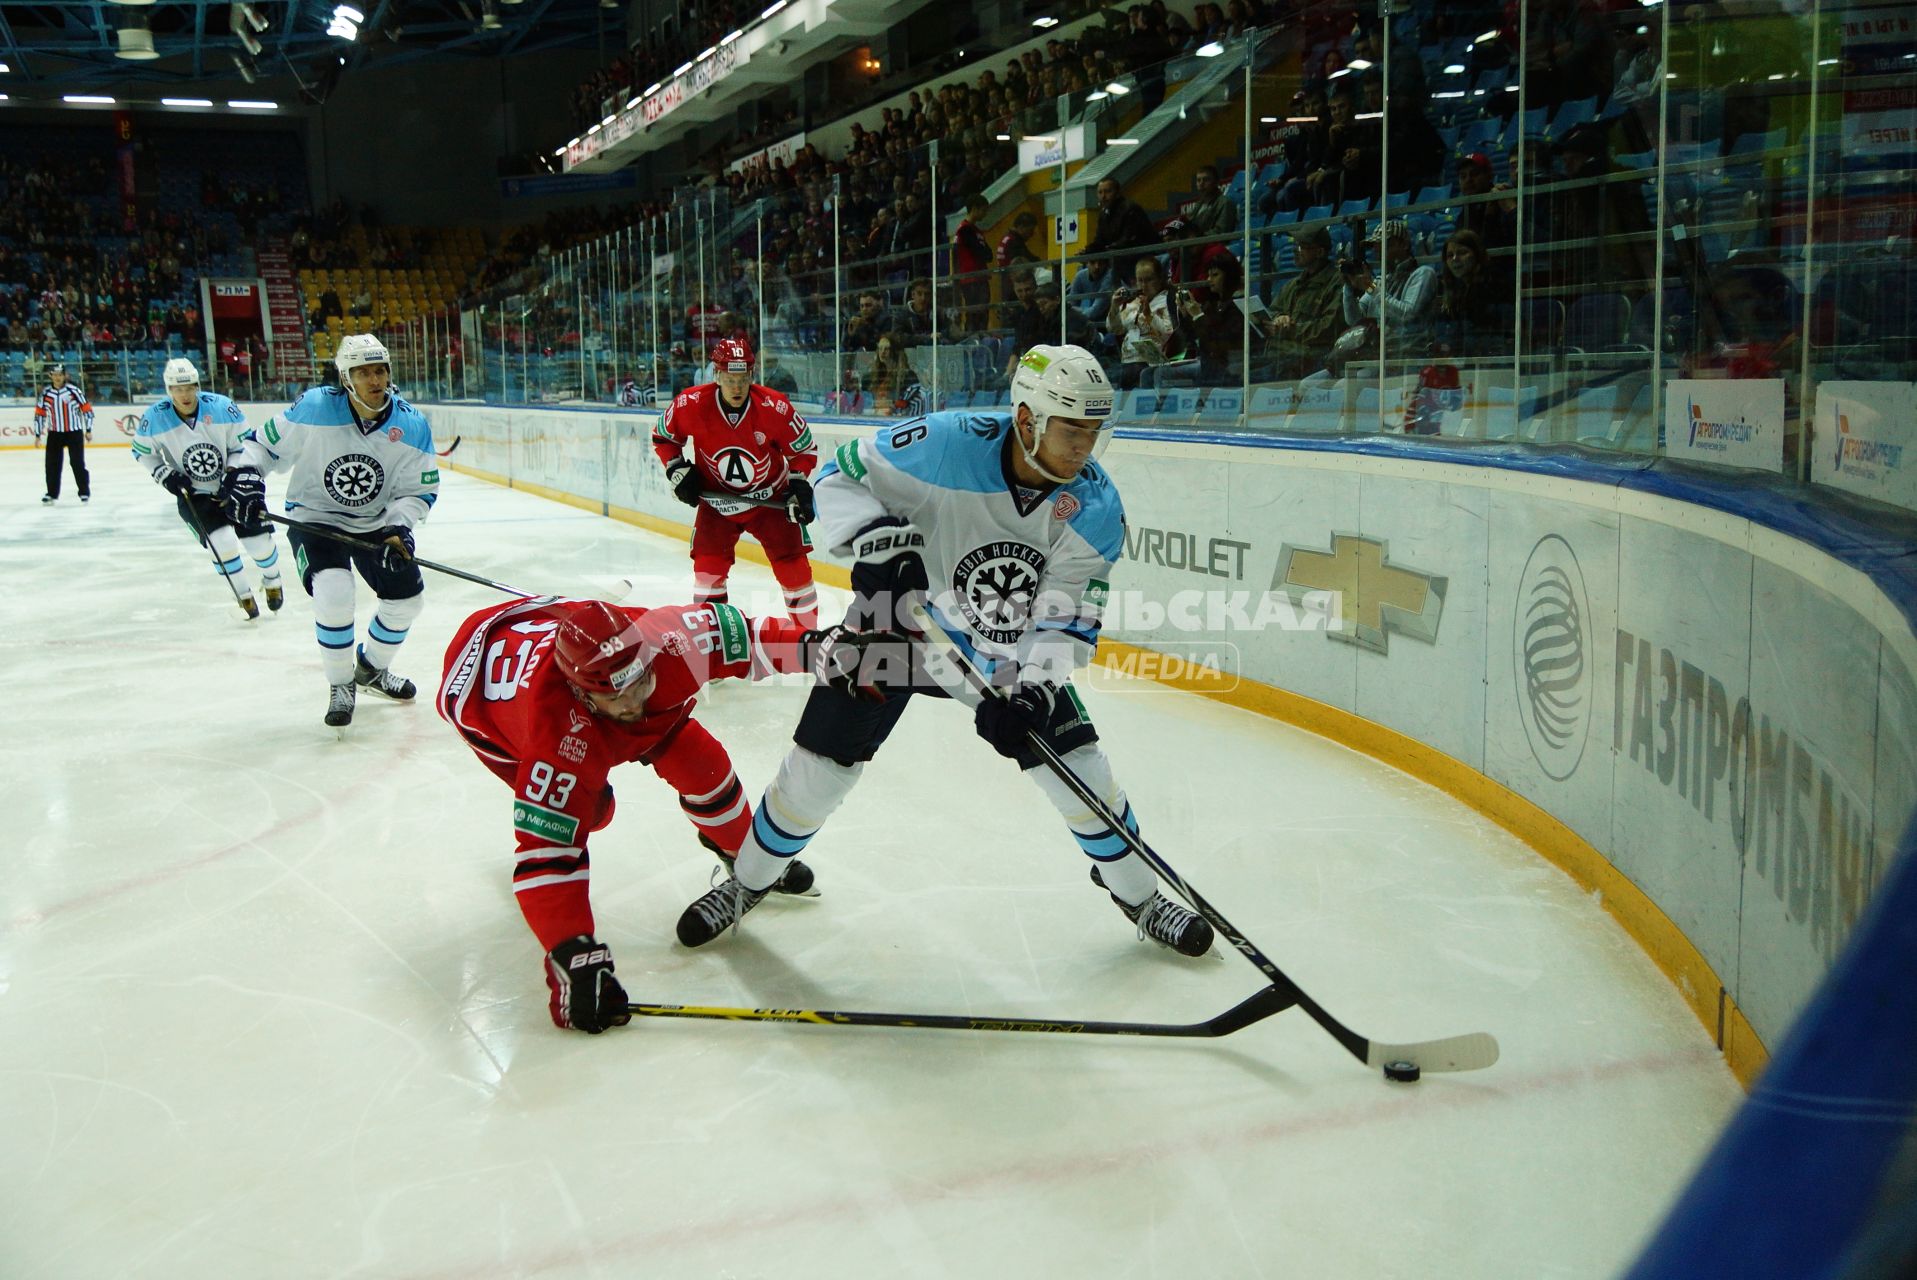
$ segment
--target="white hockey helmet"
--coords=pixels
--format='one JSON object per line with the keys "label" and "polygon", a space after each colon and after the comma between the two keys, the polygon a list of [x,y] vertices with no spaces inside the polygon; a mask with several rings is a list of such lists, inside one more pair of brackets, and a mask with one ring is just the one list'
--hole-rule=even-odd
{"label": "white hockey helmet", "polygon": [[1011,400],[1014,406],[1027,405],[1038,428],[1052,415],[1078,419],[1107,419],[1114,413],[1115,392],[1096,357],[1080,346],[1039,344],[1028,349],[1019,361],[1012,381]]}
{"label": "white hockey helmet", "polygon": [[365,366],[379,364],[391,365],[389,354],[381,342],[372,334],[351,334],[341,338],[335,357],[335,365],[343,380],[352,369]]}
{"label": "white hockey helmet", "polygon": [[200,376],[190,360],[183,358],[172,358],[167,361],[163,371],[163,384],[168,388],[200,384]]}
{"label": "white hockey helmet", "polygon": [[[1104,423],[1113,416],[1116,393],[1097,358],[1081,346],[1037,344],[1024,353],[1012,379],[1011,400],[1015,410],[1024,405],[1031,414],[1034,435],[1029,447],[1021,443],[1028,465],[1054,483],[1069,483],[1070,477],[1057,476],[1040,464],[1036,456],[1050,420],[1053,416]],[[1102,455],[1111,435],[1108,427],[1101,425],[1090,457]]]}

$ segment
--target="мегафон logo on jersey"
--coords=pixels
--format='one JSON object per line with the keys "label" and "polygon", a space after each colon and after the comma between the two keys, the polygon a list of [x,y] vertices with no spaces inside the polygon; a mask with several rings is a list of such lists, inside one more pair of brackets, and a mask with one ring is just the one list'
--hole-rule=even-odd
{"label": "\u043c\u0435\u0433\u0430\u0444\u043e\u043d logo on jersey", "polygon": [[1519,584],[1514,613],[1514,660],[1518,714],[1534,756],[1548,777],[1562,782],[1577,769],[1588,737],[1593,698],[1588,595],[1575,554],[1565,539],[1552,533],[1540,539],[1531,552]]}

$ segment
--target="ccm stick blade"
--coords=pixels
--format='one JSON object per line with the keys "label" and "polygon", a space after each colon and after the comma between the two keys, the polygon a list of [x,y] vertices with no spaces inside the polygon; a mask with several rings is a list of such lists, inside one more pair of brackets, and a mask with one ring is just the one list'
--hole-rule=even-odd
{"label": "ccm stick blade", "polygon": [[690,1006],[633,1002],[627,1007],[633,1016],[720,1020],[740,1022],[774,1022],[834,1026],[885,1027],[970,1031],[1112,1035],[1149,1037],[1216,1038],[1230,1034],[1290,1007],[1293,1000],[1275,988],[1267,987],[1210,1020],[1189,1024],[1171,1024],[1030,1018],[791,1009],[755,1009],[709,1006]]}

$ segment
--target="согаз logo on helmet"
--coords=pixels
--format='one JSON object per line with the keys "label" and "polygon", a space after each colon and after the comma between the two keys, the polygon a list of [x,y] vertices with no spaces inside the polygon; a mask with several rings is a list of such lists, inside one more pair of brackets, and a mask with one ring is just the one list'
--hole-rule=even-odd
{"label": "\u0441\u043e\u0433\u0430\u0437 logo on helmet", "polygon": [[356,508],[368,504],[376,497],[383,485],[383,470],[377,460],[368,455],[354,453],[338,456],[326,466],[323,476],[323,485],[328,495],[343,506]]}
{"label": "\u0441\u043e\u0433\u0430\u0437 logo on helmet", "polygon": [[1552,533],[1539,540],[1526,563],[1515,601],[1513,655],[1519,718],[1533,754],[1545,774],[1558,782],[1569,778],[1579,765],[1587,741],[1593,698],[1588,622],[1590,614],[1587,590],[1573,549],[1563,538]]}
{"label": "\u0441\u043e\u0433\u0430\u0437 logo on helmet", "polygon": [[1023,636],[1046,559],[1042,553],[1023,543],[1000,541],[978,547],[960,559],[953,570],[953,586],[964,614],[981,636],[995,643],[1014,643]]}

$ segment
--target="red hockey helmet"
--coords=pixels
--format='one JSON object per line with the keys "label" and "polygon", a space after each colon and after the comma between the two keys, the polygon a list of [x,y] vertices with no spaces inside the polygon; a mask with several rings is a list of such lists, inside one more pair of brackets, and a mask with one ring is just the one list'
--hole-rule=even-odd
{"label": "red hockey helmet", "polygon": [[754,366],[755,356],[752,347],[745,338],[720,338],[711,347],[711,361],[717,373],[749,373]]}
{"label": "red hockey helmet", "polygon": [[621,693],[645,677],[655,653],[632,618],[601,600],[579,603],[560,625],[554,641],[554,658],[565,679],[582,691],[609,695]]}

